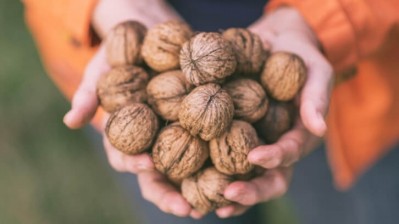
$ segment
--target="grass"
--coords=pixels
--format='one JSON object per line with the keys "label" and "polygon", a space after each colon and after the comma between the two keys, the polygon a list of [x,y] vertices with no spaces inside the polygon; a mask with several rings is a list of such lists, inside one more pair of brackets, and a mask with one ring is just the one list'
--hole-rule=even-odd
{"label": "grass", "polygon": [[[27,223],[31,224],[94,223],[134,223],[133,209],[123,193],[111,170],[102,160],[96,150],[83,131],[70,131],[61,123],[64,113],[69,109],[69,104],[61,95],[48,78],[41,64],[33,42],[23,20],[23,7],[20,1],[10,0],[0,0],[0,26],[2,30],[0,37],[0,224],[11,224]],[[272,223],[293,223],[292,216],[288,215],[286,203],[283,199],[267,205],[268,213],[267,217]]]}
{"label": "grass", "polygon": [[70,131],[61,123],[63,115],[70,105],[61,95],[45,74],[39,59],[33,42],[24,24],[23,17],[23,6],[19,1],[11,0],[0,0],[0,26],[2,30],[0,37],[0,174],[0,223],[8,224],[19,223],[43,224],[50,223],[131,223],[134,219],[130,205],[124,198],[122,191],[115,181],[109,168],[105,165],[82,131]]}

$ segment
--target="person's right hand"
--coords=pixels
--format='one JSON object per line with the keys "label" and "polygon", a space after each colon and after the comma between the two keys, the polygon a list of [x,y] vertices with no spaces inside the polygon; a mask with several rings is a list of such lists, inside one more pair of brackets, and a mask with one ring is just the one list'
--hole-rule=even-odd
{"label": "person's right hand", "polygon": [[[104,147],[110,164],[116,171],[133,173],[138,175],[139,183],[143,197],[153,203],[164,212],[173,214],[177,216],[188,216],[192,211],[191,207],[178,191],[164,176],[154,169],[154,165],[150,156],[147,152],[137,155],[127,155],[114,148],[109,142],[103,131]],[[139,21],[149,28],[159,23],[171,20],[181,20],[174,10],[163,0],[120,0],[116,1],[110,0],[100,0],[94,12],[92,23],[100,37],[104,38],[106,34],[118,23],[128,20],[134,20]],[[98,51],[88,64],[85,70],[84,76],[79,86],[72,99],[72,107],[68,113],[64,116],[64,122],[69,128],[74,129],[80,128],[91,121],[99,105],[99,103],[96,93],[96,85],[99,78],[110,69],[106,59],[105,47],[101,45]],[[104,116],[104,125],[109,115]]]}

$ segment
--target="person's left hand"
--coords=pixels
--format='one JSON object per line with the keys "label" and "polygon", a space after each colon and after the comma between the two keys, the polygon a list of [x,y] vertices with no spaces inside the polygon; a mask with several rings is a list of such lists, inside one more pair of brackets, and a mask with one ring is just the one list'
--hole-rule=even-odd
{"label": "person's left hand", "polygon": [[283,7],[278,9],[269,15],[265,15],[248,28],[253,32],[259,35],[265,43],[271,46],[272,52],[279,51],[285,51],[297,54],[304,60],[308,70],[308,75],[307,80],[297,99],[300,115],[294,127],[278,139],[276,143],[269,145],[262,145],[252,150],[248,155],[248,160],[253,164],[260,166],[266,170],[264,175],[247,182],[235,182],[229,185],[224,193],[225,197],[238,204],[218,209],[217,214],[221,217],[228,217],[241,214],[252,205],[282,196],[288,189],[291,177],[292,168],[295,163],[309,153],[319,144],[327,129],[326,123],[324,119],[328,109],[329,101],[333,80],[333,69],[320,50],[319,44],[315,35],[298,11],[292,8]]}

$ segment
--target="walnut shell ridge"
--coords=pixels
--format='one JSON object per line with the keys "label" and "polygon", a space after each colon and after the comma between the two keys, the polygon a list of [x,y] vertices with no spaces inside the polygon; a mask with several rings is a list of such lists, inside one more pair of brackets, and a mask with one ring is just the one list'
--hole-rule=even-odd
{"label": "walnut shell ridge", "polygon": [[205,161],[209,156],[209,150],[207,142],[204,141],[197,137],[193,136],[183,128],[176,122],[164,128],[159,135],[153,147],[152,155],[155,166],[159,171],[175,182],[179,182],[183,179],[193,174],[201,168]]}
{"label": "walnut shell ridge", "polygon": [[180,106],[179,119],[181,126],[190,132],[191,135],[195,136],[199,135],[203,140],[208,141],[223,134],[227,129],[229,127],[234,115],[234,109],[233,102],[227,91],[223,89],[217,84],[210,83],[195,88],[191,93],[187,95]]}
{"label": "walnut shell ridge", "polygon": [[226,188],[233,180],[232,178],[226,175],[219,172],[213,167],[210,167],[198,173],[194,176],[183,180],[181,188],[183,197],[188,201],[193,208],[199,212],[204,215],[218,208],[226,206],[232,204],[232,202],[223,197],[223,193]]}
{"label": "walnut shell ridge", "polygon": [[216,83],[220,83],[227,77],[234,73],[237,63],[234,50],[229,42],[223,38],[220,34],[212,32],[204,32],[196,35],[183,45],[180,55],[180,62],[181,68],[188,82],[197,86],[212,82]]}
{"label": "walnut shell ridge", "polygon": [[266,90],[272,98],[282,101],[287,101],[293,99],[302,87],[306,80],[307,72],[306,67],[302,59],[298,56],[294,54],[286,52],[274,52],[268,59],[265,64],[264,70],[262,71],[261,78],[261,83]]}
{"label": "walnut shell ridge", "polygon": [[147,30],[145,26],[139,22],[135,21],[127,21],[119,24],[114,27],[108,34],[105,39],[105,44],[107,60],[112,67],[119,66],[138,64],[142,62],[141,53],[140,54],[142,44]]}
{"label": "walnut shell ridge", "polygon": [[183,74],[180,70],[173,70],[158,75],[151,79],[147,86],[146,91],[147,89],[148,102],[157,114],[159,114],[163,119],[167,120],[174,121],[178,120],[178,115],[182,101],[188,94],[191,91],[192,87],[186,80]]}
{"label": "walnut shell ridge", "polygon": [[146,90],[146,86],[148,82],[149,76],[145,70],[139,67],[130,65],[132,66],[127,66],[115,67],[105,74],[101,76],[97,83],[97,87],[96,91],[99,98],[100,104],[106,112],[112,112],[117,110],[123,106],[132,103],[142,102],[146,101],[147,97]]}
{"label": "walnut shell ridge", "polygon": [[237,120],[233,120],[233,121],[228,131],[221,136],[210,141],[210,155],[213,163],[216,169],[221,172],[228,175],[243,174],[249,173],[254,167],[248,160],[247,157],[251,150],[259,145],[258,137],[256,131],[252,126],[252,125],[244,121]]}
{"label": "walnut shell ridge", "polygon": [[117,111],[112,113],[106,124],[105,132],[110,143],[117,149],[127,154],[138,154],[143,152],[150,147],[159,127],[158,119],[154,112],[149,107],[144,104],[139,103],[135,103],[126,106]]}
{"label": "walnut shell ridge", "polygon": [[253,80],[249,79],[236,79],[224,85],[224,87],[231,97],[233,101],[235,110],[234,115],[237,119],[243,120],[248,122],[253,123],[260,119],[265,115],[268,108],[268,98],[262,86],[257,82]]}
{"label": "walnut shell ridge", "polygon": [[268,55],[265,49],[264,49],[262,41],[259,36],[246,29],[240,28],[232,28],[225,30],[222,34],[225,39],[231,42],[233,48],[236,55],[237,63],[236,73],[244,75],[250,75],[259,74],[262,69],[267,56]]}
{"label": "walnut shell ridge", "polygon": [[178,21],[169,21],[167,22],[161,23],[152,28],[148,30],[147,34],[144,39],[141,53],[145,61],[149,67],[158,72],[162,72],[179,68],[180,67],[179,60],[180,51],[183,44],[190,39],[193,34],[192,30],[186,23]]}

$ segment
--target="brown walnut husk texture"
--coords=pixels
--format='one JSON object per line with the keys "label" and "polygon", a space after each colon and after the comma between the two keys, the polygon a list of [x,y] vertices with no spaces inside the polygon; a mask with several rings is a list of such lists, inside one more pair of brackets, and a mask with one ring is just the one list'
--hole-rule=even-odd
{"label": "brown walnut husk texture", "polygon": [[184,99],[180,107],[179,118],[180,124],[194,136],[200,136],[203,140],[208,141],[223,134],[227,129],[229,127],[234,115],[234,109],[233,102],[227,91],[223,89],[217,84],[211,83],[197,87]]}
{"label": "brown walnut husk texture", "polygon": [[142,48],[142,55],[145,61],[149,67],[158,72],[162,72],[176,69],[180,67],[179,62],[179,57],[181,48],[184,43],[189,40],[193,33],[190,27],[186,23],[178,21],[167,21],[169,22],[162,23],[148,30],[147,34],[144,40]]}
{"label": "brown walnut husk texture", "polygon": [[178,115],[182,101],[191,90],[192,86],[187,82],[183,74],[180,70],[175,70],[167,72],[158,75],[151,79],[146,88],[148,97],[148,102],[157,114],[159,114],[163,119],[167,120],[174,121],[178,120]]}
{"label": "brown walnut husk texture", "polygon": [[252,125],[244,121],[237,120],[233,120],[233,121],[228,131],[221,136],[210,141],[210,155],[213,163],[216,169],[221,172],[228,175],[243,174],[249,173],[253,169],[253,165],[248,161],[247,156],[251,150],[259,145],[259,142],[256,131],[252,126]]}
{"label": "brown walnut husk texture", "polygon": [[183,179],[193,174],[201,168],[205,161],[209,156],[209,151],[208,144],[204,141],[197,137],[192,136],[177,123],[173,123],[162,130],[157,139],[153,147],[152,155],[155,166],[160,172],[164,174],[170,179],[176,182],[179,182]]}
{"label": "brown walnut husk texture", "polygon": [[109,141],[114,147],[126,154],[138,154],[143,152],[150,147],[153,140],[159,128],[158,119],[156,115],[149,107],[144,104],[139,103],[135,103],[126,106],[115,112],[111,115],[107,122],[105,131]]}
{"label": "brown walnut husk texture", "polygon": [[296,111],[297,109],[292,101],[285,102],[271,101],[270,102],[268,111],[264,117],[255,124],[256,129],[259,135],[267,144],[271,144],[276,142],[284,133],[291,129],[295,120],[296,116]]}
{"label": "brown walnut husk texture", "polygon": [[117,25],[110,31],[105,40],[105,45],[108,64],[114,67],[118,66],[138,64],[142,62],[141,54],[140,52],[144,37],[147,31],[146,27],[142,24],[136,21],[126,21],[128,22],[123,22]]}
{"label": "brown walnut husk texture", "polygon": [[182,185],[182,194],[184,198],[188,201],[193,208],[199,212],[204,215],[218,208],[226,206],[231,204],[232,202],[224,198],[223,193],[226,188],[233,180],[232,178],[226,175],[219,172],[213,167],[209,167],[202,171],[201,171],[194,176],[183,180]]}
{"label": "brown walnut husk texture", "polygon": [[99,98],[101,106],[108,112],[112,112],[117,110],[123,106],[131,103],[144,102],[147,98],[146,90],[146,86],[148,82],[149,77],[146,71],[140,67],[134,66],[122,66],[113,68],[107,73],[101,76],[97,84],[97,94]]}
{"label": "brown walnut husk texture", "polygon": [[235,52],[237,60],[237,64],[236,73],[244,75],[250,75],[259,74],[264,64],[265,60],[267,56],[266,50],[263,48],[263,44],[259,36],[253,33],[246,29],[240,28],[230,28],[223,32],[222,34],[225,39],[231,42],[233,48]]}
{"label": "brown walnut husk texture", "polygon": [[293,99],[302,87],[306,80],[306,68],[304,63],[302,59],[297,55],[286,52],[274,52],[268,59],[265,64],[264,70],[262,71],[261,78],[261,82],[271,97],[278,100],[283,101],[287,101]]}
{"label": "brown walnut husk texture", "polygon": [[265,115],[268,108],[268,98],[262,86],[257,82],[253,80],[249,79],[236,79],[226,84],[223,88],[228,92],[232,99],[234,104],[234,110],[235,108],[234,116],[238,119],[253,123],[260,119]]}
{"label": "brown walnut husk texture", "polygon": [[223,38],[220,34],[211,32],[204,32],[196,35],[183,45],[180,55],[180,60],[181,68],[186,77],[187,81],[197,86],[207,83],[214,82],[220,83],[227,77],[231,75],[235,71],[237,63],[234,50],[229,42]]}

